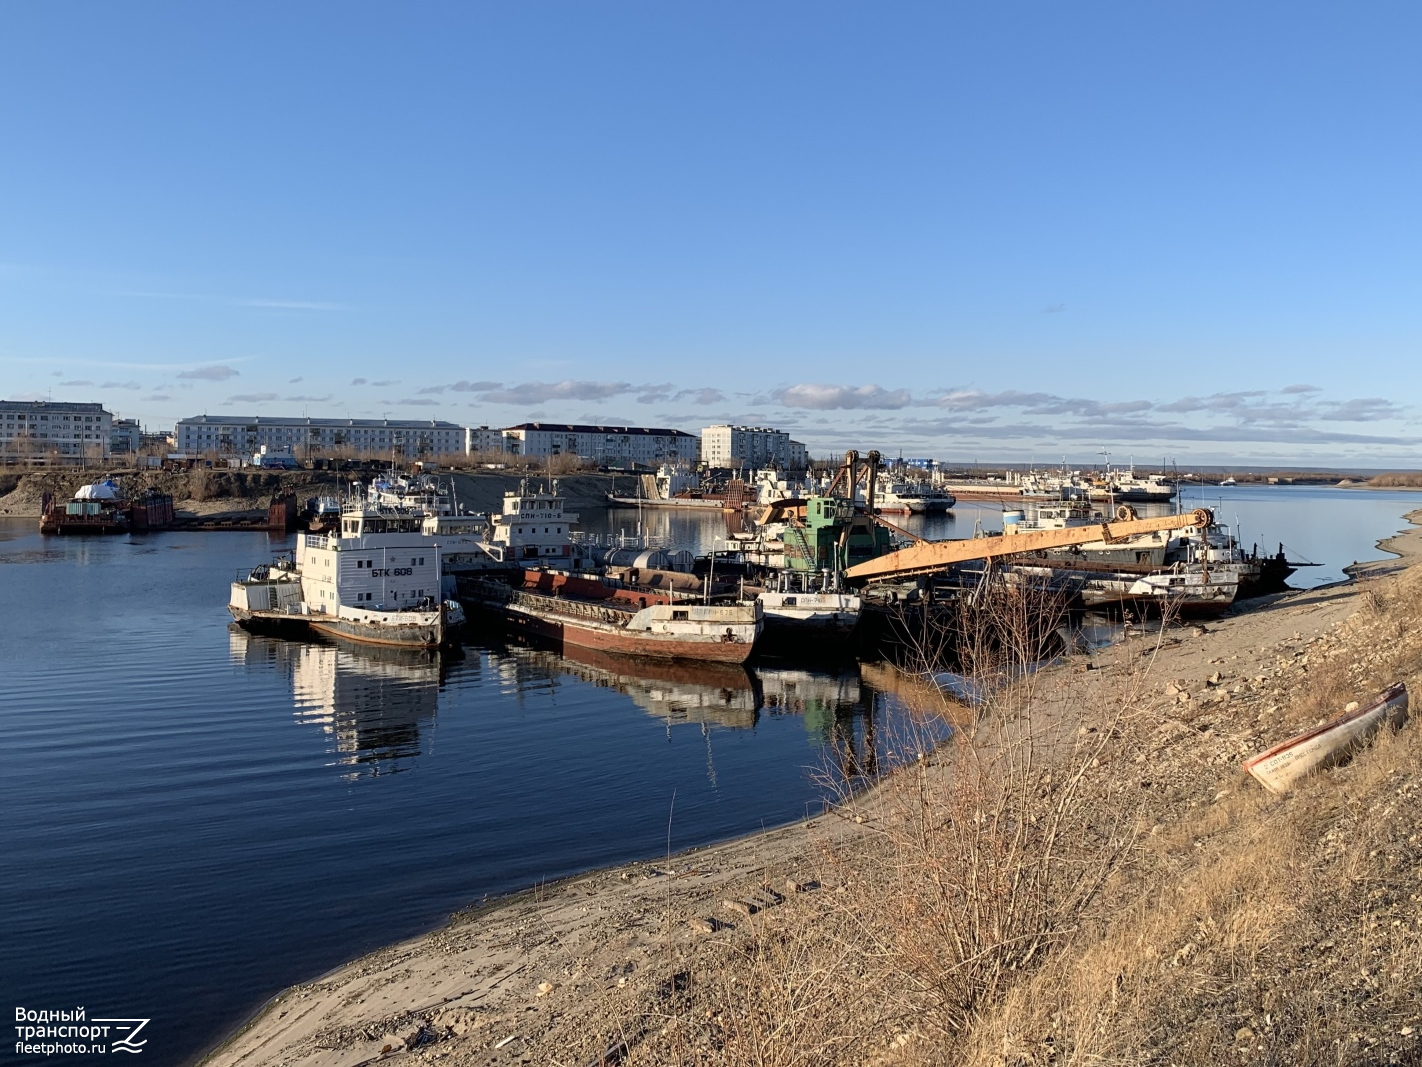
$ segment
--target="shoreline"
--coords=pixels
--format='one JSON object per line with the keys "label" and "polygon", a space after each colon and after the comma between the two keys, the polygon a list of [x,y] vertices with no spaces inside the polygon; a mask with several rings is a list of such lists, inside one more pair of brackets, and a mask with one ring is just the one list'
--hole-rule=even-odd
{"label": "shoreline", "polygon": [[1395,558],[1350,564],[1342,570],[1353,581],[1400,573],[1422,557],[1422,508],[1404,514],[1400,519],[1410,525],[1387,537],[1377,540],[1376,545],[1377,550],[1395,553]]}
{"label": "shoreline", "polygon": [[[486,1064],[533,1062],[600,1062],[610,1024],[630,1048],[642,1035],[619,1031],[615,1020],[656,1018],[686,959],[708,946],[731,944],[748,935],[751,914],[803,911],[844,887],[827,854],[863,846],[874,832],[862,816],[837,807],[819,816],[670,855],[577,874],[461,910],[437,929],[360,956],[270,999],[195,1061],[205,1067],[272,1064],[294,1067],[352,1067],[397,1057]],[[1366,588],[1422,562],[1422,509],[1402,517],[1411,526],[1376,543],[1396,557],[1350,566],[1348,581],[1258,599],[1250,609],[1196,627],[1181,627],[1152,652],[1147,639],[1129,639],[1098,655],[1094,670],[1065,662],[1044,673],[1047,681],[1105,693],[1113,683],[1112,668],[1149,653],[1156,682],[1170,679],[1166,699],[1217,714],[1243,686],[1227,691],[1206,680],[1229,659],[1228,674],[1244,683],[1254,670],[1267,670],[1271,651],[1291,641],[1307,642],[1334,632],[1359,608]],[[855,800],[855,811],[872,810],[876,787]],[[1050,694],[1041,705],[1049,717],[1055,704]]]}

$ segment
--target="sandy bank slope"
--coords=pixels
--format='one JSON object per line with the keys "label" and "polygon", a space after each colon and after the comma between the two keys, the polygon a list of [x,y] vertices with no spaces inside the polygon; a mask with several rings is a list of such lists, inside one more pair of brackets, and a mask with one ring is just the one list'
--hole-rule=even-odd
{"label": "sandy bank slope", "polygon": [[[596,873],[464,915],[439,931],[378,952],[283,994],[206,1061],[213,1065],[356,1065],[389,1058],[463,1064],[592,1064],[611,1048],[630,1063],[752,1063],[722,1050],[734,1037],[756,1031],[755,1006],[773,1003],[785,1026],[776,1042],[808,1041],[805,1019],[818,1019],[812,1040],[833,1042],[855,1062],[928,1064],[946,1039],[930,1027],[934,1006],[923,986],[897,981],[902,965],[879,939],[862,940],[867,915],[918,914],[893,895],[893,806],[876,794],[848,811],[656,863]],[[1206,861],[1228,865],[1252,820],[1282,819],[1293,802],[1266,799],[1238,769],[1241,757],[1291,734],[1325,710],[1392,680],[1413,633],[1409,606],[1422,584],[1422,569],[1396,574],[1407,561],[1370,565],[1373,576],[1355,585],[1288,594],[1204,628],[1181,628],[1161,643],[1136,638],[1097,658],[1043,673],[1031,714],[1072,737],[1113,734],[1084,784],[1130,816],[1143,843],[1128,854],[1074,940],[1063,942],[1051,965],[1065,968],[1098,939],[1109,944],[1119,915],[1149,917],[1163,885],[1187,885]],[[1219,992],[1238,989],[1268,1000],[1273,971],[1252,982],[1248,962],[1227,954],[1220,963],[1203,947],[1180,998],[1199,988],[1215,991],[1188,1021],[1127,1016],[1107,978],[1107,1002],[1089,1005],[1121,1056],[1099,1062],[1145,1062],[1172,1033],[1208,1026],[1228,1043],[1254,1010]],[[1074,1005],[1044,1010],[1045,992],[1010,1017],[982,1016],[988,1063],[1006,1046],[1032,1045],[1016,1062],[1034,1064],[1069,1039],[1051,1030]],[[1417,559],[1422,533],[1414,529],[1387,546]],[[1220,1050],[1208,1042],[1179,1063],[1214,1063]],[[1142,968],[1144,989],[1169,989],[1152,965]],[[1267,890],[1263,883],[1224,892],[1229,901]],[[1305,822],[1290,847],[1304,850],[1315,825]],[[1129,691],[1129,715],[1109,720],[1109,711]],[[1090,984],[1065,971],[1057,992]],[[1024,1036],[1020,1021],[1040,1017],[1042,1032]],[[974,1034],[968,1033],[960,1050],[971,1059]],[[1131,963],[1116,961],[1121,973],[1137,981]],[[1404,634],[1384,650],[1379,634]],[[940,774],[937,756],[920,774]],[[1286,945],[1286,930],[1265,937]],[[1259,1011],[1277,1021],[1282,1007]]]}
{"label": "sandy bank slope", "polygon": [[[535,1048],[544,1056],[556,1049],[560,1062],[583,1062],[619,1039],[618,1020],[643,1014],[667,994],[683,943],[703,935],[686,924],[687,917],[740,918],[719,904],[727,896],[768,904],[788,896],[786,877],[814,886],[816,863],[815,835],[829,829],[818,820],[671,857],[671,863],[636,864],[567,881],[458,916],[446,928],[359,959],[314,982],[285,991],[252,1024],[207,1060],[211,1065],[301,1064],[349,1067],[440,1034],[442,1053],[495,1054],[493,1062],[519,1062]],[[754,891],[768,880],[776,894]]]}

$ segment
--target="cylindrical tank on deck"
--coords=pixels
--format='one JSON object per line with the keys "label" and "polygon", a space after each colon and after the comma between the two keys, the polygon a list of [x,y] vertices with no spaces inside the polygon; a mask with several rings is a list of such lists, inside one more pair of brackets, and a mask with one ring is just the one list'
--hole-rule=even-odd
{"label": "cylindrical tank on deck", "polygon": [[693,572],[695,561],[695,554],[688,550],[682,549],[667,554],[669,568],[678,572],[689,573]]}
{"label": "cylindrical tank on deck", "polygon": [[671,569],[667,554],[661,549],[620,548],[609,551],[604,560],[605,566],[614,567],[666,570]]}
{"label": "cylindrical tank on deck", "polygon": [[1018,526],[1025,520],[1025,513],[1021,511],[1006,511],[1003,515],[1003,524],[1005,532],[1010,532],[1009,528]]}

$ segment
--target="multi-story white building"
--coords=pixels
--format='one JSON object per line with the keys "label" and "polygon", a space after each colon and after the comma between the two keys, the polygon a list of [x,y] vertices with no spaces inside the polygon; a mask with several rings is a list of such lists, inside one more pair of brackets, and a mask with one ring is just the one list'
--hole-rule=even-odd
{"label": "multi-story white building", "polygon": [[70,463],[102,460],[110,454],[113,416],[98,403],[72,403],[41,401],[0,401],[0,462],[56,461]]}
{"label": "multi-story white building", "polygon": [[774,467],[801,471],[808,466],[808,457],[805,445],[791,439],[788,433],[769,428],[725,425],[716,425],[704,428],[701,437],[701,457],[709,466],[728,468],[748,468]]}
{"label": "multi-story white building", "polygon": [[137,454],[141,449],[143,436],[141,426],[137,419],[113,419],[110,441],[110,452],[116,455]]}
{"label": "multi-story white building", "polygon": [[499,453],[508,451],[506,431],[485,426],[464,428],[465,446],[464,450],[466,454],[487,453]]}
{"label": "multi-story white building", "polygon": [[271,451],[287,451],[299,459],[343,451],[373,455],[415,457],[465,452],[465,429],[453,423],[431,420],[282,418],[204,415],[180,420],[174,430],[177,451],[192,454],[215,453],[252,455],[264,445]]}
{"label": "multi-story white building", "polygon": [[698,439],[693,435],[674,429],[583,425],[577,424],[526,423],[504,431],[511,450],[526,456],[576,455],[607,466],[654,465],[665,463],[694,463],[698,457]]}

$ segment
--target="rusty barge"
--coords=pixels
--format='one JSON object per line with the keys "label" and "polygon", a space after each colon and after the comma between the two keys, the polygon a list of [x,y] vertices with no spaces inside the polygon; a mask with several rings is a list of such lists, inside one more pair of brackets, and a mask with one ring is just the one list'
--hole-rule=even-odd
{"label": "rusty barge", "polygon": [[74,535],[137,532],[168,528],[174,521],[173,497],[151,490],[136,498],[128,498],[121,487],[110,478],[99,482],[81,486],[71,500],[61,503],[50,493],[43,494],[41,507],[40,532],[47,535]]}
{"label": "rusty barge", "polygon": [[672,600],[668,594],[620,586],[597,579],[542,570],[528,570],[519,586],[481,578],[462,579],[458,585],[462,602],[499,617],[509,631],[552,643],[560,650],[567,647],[657,659],[739,664],[749,659],[764,628],[764,611],[759,601],[729,604],[705,604],[689,600]]}

